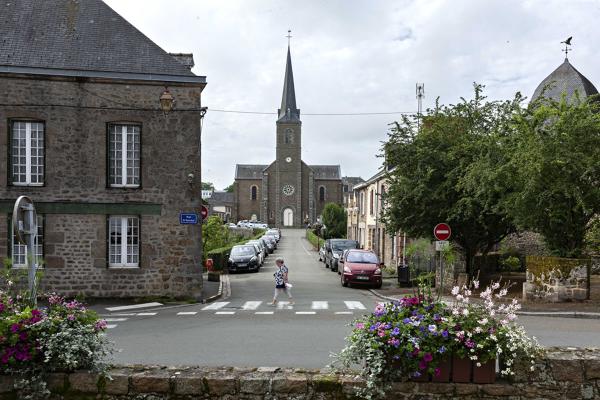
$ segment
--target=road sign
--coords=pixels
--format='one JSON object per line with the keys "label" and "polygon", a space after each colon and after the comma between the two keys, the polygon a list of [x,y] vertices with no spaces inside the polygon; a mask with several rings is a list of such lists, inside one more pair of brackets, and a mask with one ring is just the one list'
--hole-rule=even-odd
{"label": "road sign", "polygon": [[449,239],[451,235],[451,229],[449,225],[445,223],[440,223],[435,226],[435,227],[433,232],[435,237],[440,241],[444,241]]}
{"label": "road sign", "polygon": [[198,215],[195,213],[185,213],[181,212],[180,215],[180,224],[198,224]]}
{"label": "road sign", "polygon": [[207,207],[203,205],[202,204],[200,215],[201,213],[202,220],[204,221],[208,216],[209,211]]}
{"label": "road sign", "polygon": [[449,241],[436,241],[435,244],[435,250],[438,251],[442,251],[446,249],[449,245]]}

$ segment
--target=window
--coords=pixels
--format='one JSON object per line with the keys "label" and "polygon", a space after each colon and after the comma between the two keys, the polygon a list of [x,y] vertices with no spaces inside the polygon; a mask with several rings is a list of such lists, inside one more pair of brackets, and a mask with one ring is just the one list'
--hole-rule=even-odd
{"label": "window", "polygon": [[370,200],[369,206],[370,204],[370,215],[373,215],[374,213],[374,193],[372,189],[370,192],[370,197],[369,202]]}
{"label": "window", "polygon": [[109,219],[108,245],[109,249],[109,267],[139,267],[139,241],[140,237],[139,222],[139,218],[134,216],[111,216]]}
{"label": "window", "polygon": [[364,205],[364,193],[362,192],[360,193],[359,204],[360,214],[363,215],[365,214]]}
{"label": "window", "polygon": [[140,187],[140,125],[109,124],[109,147],[108,151],[109,183],[111,187]]}
{"label": "window", "polygon": [[319,189],[319,201],[324,202],[325,200],[326,194],[326,190],[324,186],[320,186]]}
{"label": "window", "polygon": [[41,122],[17,121],[12,121],[10,145],[10,180],[13,185],[26,186],[42,186],[44,182],[44,124]]}
{"label": "window", "polygon": [[[23,268],[27,267],[27,258],[26,246],[18,242],[14,234],[11,222],[11,244],[12,264],[13,268]],[[35,249],[34,253],[38,264],[39,265],[44,256],[43,248],[44,232],[44,220],[43,216],[38,214],[37,217],[37,233],[34,244]]]}
{"label": "window", "polygon": [[257,186],[252,186],[251,189],[251,200],[257,200],[257,190],[258,190]]}

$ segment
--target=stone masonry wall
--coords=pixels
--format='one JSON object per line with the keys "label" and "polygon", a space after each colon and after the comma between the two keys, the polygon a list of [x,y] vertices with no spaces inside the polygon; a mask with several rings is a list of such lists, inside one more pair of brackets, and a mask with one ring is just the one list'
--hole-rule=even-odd
{"label": "stone masonry wall", "polygon": [[[355,398],[355,387],[365,384],[351,375],[339,375],[317,370],[285,369],[265,367],[259,368],[217,368],[183,367],[129,366],[112,369],[109,380],[83,371],[69,374],[55,373],[48,376],[46,380],[53,393],[52,399],[84,399],[101,398],[107,400],[131,400],[135,399],[170,400],[190,400],[194,399],[229,400],[338,400]],[[512,400],[529,399],[600,399],[600,349],[550,349],[545,358],[539,361],[535,372],[517,368],[515,378],[511,381],[498,381],[494,384],[436,383],[399,382],[394,384],[389,393],[388,399],[418,400],[423,399],[445,400],[500,399]],[[16,399],[19,395],[13,392],[14,377],[0,375],[0,399]]]}
{"label": "stone masonry wall", "polygon": [[[73,203],[83,210],[77,213],[45,214],[45,252],[47,266],[44,281],[48,289],[60,290],[67,294],[81,293],[92,296],[120,296],[125,297],[150,295],[184,297],[200,297],[202,288],[201,269],[200,225],[179,225],[179,212],[199,211],[201,182],[199,151],[200,119],[198,111],[202,86],[170,84],[169,89],[176,100],[175,109],[167,115],[160,112],[158,100],[166,83],[104,80],[29,77],[4,74],[0,76],[0,167],[0,202],[9,203],[21,195],[28,195],[36,202],[51,202]],[[141,215],[141,264],[137,269],[109,269],[106,260],[106,215],[86,213],[84,203],[104,203],[120,205],[150,204],[159,205],[161,215]],[[10,119],[33,119],[45,122],[45,181],[42,187],[9,186],[7,166]],[[133,123],[141,125],[141,186],[137,188],[110,188],[107,184],[107,127],[108,123]],[[7,214],[0,216],[0,259],[8,255]],[[194,182],[190,185],[187,179],[189,173],[195,174]]]}

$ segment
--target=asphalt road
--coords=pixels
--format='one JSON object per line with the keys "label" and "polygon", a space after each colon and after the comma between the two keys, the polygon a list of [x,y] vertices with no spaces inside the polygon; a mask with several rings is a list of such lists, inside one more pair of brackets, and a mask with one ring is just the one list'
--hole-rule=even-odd
{"label": "asphalt road", "polygon": [[[325,268],[304,238],[304,230],[285,230],[277,252],[268,257],[259,273],[243,273],[230,275],[231,297],[206,305],[193,305],[175,308],[158,307],[150,310],[134,310],[104,313],[110,326],[109,336],[120,350],[115,357],[116,363],[131,363],[216,366],[268,366],[314,368],[322,368],[330,362],[330,353],[339,351],[344,345],[344,339],[350,330],[349,323],[359,316],[371,311],[379,300],[366,289],[342,288],[338,275]],[[545,346],[600,346],[600,320],[523,316],[518,320]],[[273,274],[275,270],[274,261],[277,256],[282,256],[289,267],[295,306],[286,305],[283,297],[279,307],[269,307],[274,285]]]}

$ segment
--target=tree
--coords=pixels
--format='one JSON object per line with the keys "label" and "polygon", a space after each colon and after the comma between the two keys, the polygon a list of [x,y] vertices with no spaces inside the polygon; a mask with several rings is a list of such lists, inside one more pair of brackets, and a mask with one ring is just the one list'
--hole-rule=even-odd
{"label": "tree", "polygon": [[504,177],[505,171],[494,168],[503,162],[505,154],[500,137],[513,135],[511,120],[521,107],[523,99],[519,93],[510,101],[486,101],[482,86],[475,84],[473,100],[462,99],[457,105],[441,106],[437,104],[435,108],[427,111],[419,126],[417,117],[405,117],[399,122],[395,122],[382,149],[388,166],[393,167],[388,177],[390,184],[387,193],[383,219],[390,231],[403,231],[414,237],[432,238],[433,228],[437,223],[448,222],[452,228],[452,239],[464,254],[468,273],[473,274],[473,258],[479,252],[486,253],[497,243],[516,229],[502,199],[504,194],[513,190],[511,180]]}
{"label": "tree", "polygon": [[228,242],[228,229],[223,224],[219,216],[214,215],[207,218],[205,223],[202,224],[202,228],[203,250],[204,254],[214,249],[226,246]]}
{"label": "tree", "polygon": [[325,234],[326,238],[345,238],[347,229],[347,215],[345,209],[341,206],[335,203],[327,203],[324,208],[322,215],[322,220],[326,228]]}
{"label": "tree", "polygon": [[225,192],[229,193],[233,193],[234,191],[234,183],[231,184],[224,189]]}
{"label": "tree", "polygon": [[506,200],[512,204],[513,215],[520,226],[541,233],[550,249],[557,255],[564,257],[579,257],[585,248],[586,231],[593,229],[593,220],[600,212],[600,105],[595,97],[580,98],[576,93],[569,101],[565,96],[558,101],[541,97],[515,119],[518,135],[514,141],[511,165],[515,173],[513,177],[517,185],[517,191]]}
{"label": "tree", "polygon": [[201,190],[213,190],[214,192],[214,185],[210,182],[201,182]]}

